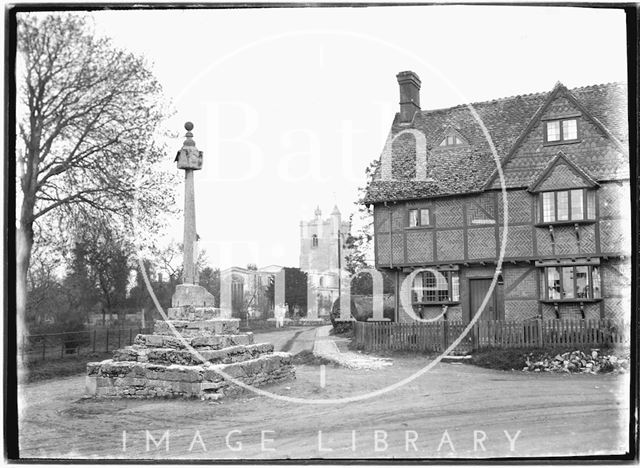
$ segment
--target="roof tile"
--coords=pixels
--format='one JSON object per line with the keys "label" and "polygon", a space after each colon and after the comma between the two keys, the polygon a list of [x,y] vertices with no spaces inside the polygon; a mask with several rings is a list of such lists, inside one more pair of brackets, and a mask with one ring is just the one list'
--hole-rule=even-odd
{"label": "roof tile", "polygon": [[[415,158],[414,137],[408,134],[401,136],[394,141],[392,148],[392,180],[382,181],[380,167],[374,172],[373,180],[367,188],[364,203],[374,203],[478,192],[482,191],[496,166],[489,144],[478,121],[473,114],[474,110],[490,136],[501,161],[506,157],[534,115],[544,104],[551,92],[528,94],[457,106],[445,109],[418,111],[410,125],[399,124],[397,114],[391,129],[392,136],[408,128],[420,130],[427,136],[428,180],[424,181],[411,180],[415,175]],[[608,83],[576,88],[569,90],[591,115],[597,119],[623,144],[627,144],[628,138],[627,105],[627,88],[625,83]],[[460,132],[468,141],[468,145],[449,147],[440,147],[441,138],[452,128]]]}

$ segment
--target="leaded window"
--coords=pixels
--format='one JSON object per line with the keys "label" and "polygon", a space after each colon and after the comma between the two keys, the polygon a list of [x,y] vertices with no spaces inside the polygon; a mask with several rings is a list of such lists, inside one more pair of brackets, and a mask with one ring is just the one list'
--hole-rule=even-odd
{"label": "leaded window", "polygon": [[578,301],[584,299],[597,299],[601,298],[601,286],[599,266],[583,265],[571,266],[557,266],[545,267],[542,271],[541,280],[542,278],[541,299],[551,301]]}
{"label": "leaded window", "polygon": [[542,218],[542,222],[547,223],[571,221],[576,221],[595,220],[596,215],[595,211],[595,192],[592,190],[581,188],[579,189],[553,191],[541,193]]}
{"label": "leaded window", "polygon": [[412,302],[416,304],[449,302],[455,302],[459,301],[459,277],[457,271],[446,271],[428,270],[418,273],[414,278],[412,290]]}

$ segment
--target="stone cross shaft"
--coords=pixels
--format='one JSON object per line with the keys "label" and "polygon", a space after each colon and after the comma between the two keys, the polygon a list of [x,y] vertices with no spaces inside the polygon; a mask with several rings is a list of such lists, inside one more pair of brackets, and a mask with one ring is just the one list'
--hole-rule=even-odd
{"label": "stone cross shaft", "polygon": [[202,152],[197,149],[191,131],[194,125],[190,122],[186,122],[185,129],[187,130],[186,137],[181,150],[179,151],[176,159],[178,168],[185,170],[185,191],[184,210],[183,265],[183,284],[196,284],[196,262],[197,258],[196,247],[197,238],[196,230],[195,207],[194,178],[194,171],[202,169]]}
{"label": "stone cross shaft", "polygon": [[185,169],[185,189],[184,212],[184,232],[183,236],[184,248],[184,283],[191,284],[195,284],[195,270],[196,254],[195,250],[196,246],[195,209],[194,178],[194,171],[190,169]]}

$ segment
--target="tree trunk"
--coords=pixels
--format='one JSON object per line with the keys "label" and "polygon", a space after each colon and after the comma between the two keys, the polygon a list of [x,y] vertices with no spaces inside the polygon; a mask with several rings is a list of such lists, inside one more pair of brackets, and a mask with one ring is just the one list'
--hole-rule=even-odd
{"label": "tree trunk", "polygon": [[18,327],[25,326],[27,298],[28,289],[27,282],[27,278],[30,262],[31,252],[33,244],[33,232],[31,226],[25,227],[22,222],[20,227],[16,232],[16,312],[18,320]]}

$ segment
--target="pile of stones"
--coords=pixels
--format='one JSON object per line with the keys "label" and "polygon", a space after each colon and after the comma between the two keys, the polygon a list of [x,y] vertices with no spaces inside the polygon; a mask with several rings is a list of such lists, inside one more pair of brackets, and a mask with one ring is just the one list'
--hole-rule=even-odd
{"label": "pile of stones", "polygon": [[155,322],[153,335],[138,334],[133,345],[114,351],[113,358],[100,362],[89,363],[87,367],[86,394],[90,396],[101,397],[149,398],[158,397],[173,398],[178,397],[216,399],[243,391],[243,387],[226,378],[225,375],[255,387],[285,381],[296,377],[290,353],[275,352],[272,343],[254,343],[253,333],[239,333],[239,319],[221,317],[221,310],[217,308],[183,305],[168,309],[168,320]]}
{"label": "pile of stones", "polygon": [[592,349],[590,353],[585,353],[578,350],[555,355],[555,358],[549,355],[537,356],[531,353],[525,357],[525,366],[522,371],[533,372],[553,372],[576,373],[589,373],[593,374],[602,373],[626,373],[629,369],[629,359],[622,358],[612,355],[603,353],[598,349]]}

